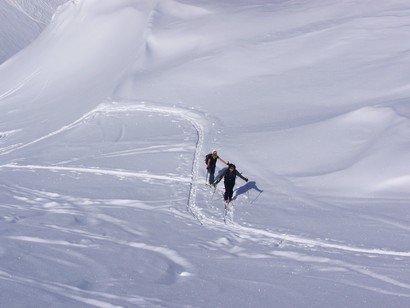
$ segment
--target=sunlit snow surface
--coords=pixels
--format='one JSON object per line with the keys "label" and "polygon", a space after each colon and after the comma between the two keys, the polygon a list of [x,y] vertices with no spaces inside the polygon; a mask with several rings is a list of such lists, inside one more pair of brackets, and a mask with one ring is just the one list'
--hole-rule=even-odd
{"label": "sunlit snow surface", "polygon": [[[0,66],[0,307],[408,307],[410,302],[410,192],[410,92],[408,66],[410,58],[410,4],[406,1],[259,1],[69,0],[57,9],[49,24],[34,42],[15,55],[16,47],[26,45],[26,38],[0,36],[0,56],[15,54]],[[39,34],[31,26],[34,21],[47,24],[59,1],[38,1],[35,9],[27,1],[8,0],[0,6],[2,33],[28,33],[31,39]],[[238,178],[232,207],[224,211],[222,182],[215,193],[205,185],[204,154],[216,148],[223,159],[233,162],[249,179],[248,184]],[[28,17],[18,19],[16,10]]]}

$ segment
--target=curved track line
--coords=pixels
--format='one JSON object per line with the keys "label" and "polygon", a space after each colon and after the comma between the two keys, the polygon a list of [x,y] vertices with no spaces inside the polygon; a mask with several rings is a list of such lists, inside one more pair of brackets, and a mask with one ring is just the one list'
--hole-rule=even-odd
{"label": "curved track line", "polygon": [[[199,180],[200,156],[204,143],[207,122],[204,120],[204,116],[194,111],[172,107],[157,106],[149,104],[149,106],[145,104],[134,106],[135,110],[172,114],[181,118],[189,122],[194,127],[197,132],[198,137],[192,167],[192,179],[187,206],[188,211],[203,225],[211,226],[226,230],[227,228],[233,231],[250,235],[250,241],[255,236],[270,238],[280,243],[284,241],[300,246],[318,247],[326,249],[331,249],[355,253],[363,253],[375,255],[380,255],[400,257],[410,257],[410,252],[405,252],[395,251],[373,248],[364,248],[345,245],[342,244],[304,238],[295,235],[281,234],[269,231],[246,227],[239,225],[235,223],[227,226],[224,223],[208,217],[202,213],[196,203],[196,198]],[[127,105],[127,111],[131,110]]]}
{"label": "curved track line", "polygon": [[29,81],[38,75],[42,69],[38,68],[25,77],[19,82],[11,88],[5,91],[4,93],[0,94],[0,101],[5,99],[14,94],[23,88],[26,84]]}
{"label": "curved track line", "polygon": [[74,125],[78,125],[78,123],[96,113],[107,113],[130,112],[134,111],[151,112],[168,115],[172,115],[180,118],[190,123],[194,128],[197,134],[197,138],[191,172],[192,176],[189,182],[190,186],[187,203],[187,211],[191,213],[202,225],[205,218],[196,204],[196,197],[198,188],[199,176],[199,166],[201,159],[200,159],[204,142],[204,138],[206,131],[206,120],[204,120],[205,116],[195,111],[181,108],[164,106],[138,101],[125,101],[118,102],[106,103],[102,104],[94,110],[72,124]]}
{"label": "curved track line", "polygon": [[79,125],[89,118],[101,113],[106,114],[139,111],[156,113],[176,116],[190,123],[194,128],[197,134],[197,139],[191,173],[191,178],[184,178],[175,176],[155,175],[145,173],[131,172],[123,170],[112,170],[92,168],[63,167],[55,166],[36,166],[30,165],[26,166],[10,164],[0,166],[0,168],[36,169],[92,173],[126,177],[150,178],[160,180],[173,181],[190,184],[189,193],[187,203],[187,210],[200,224],[214,229],[231,231],[247,237],[251,241],[257,242],[263,239],[273,240],[277,244],[285,241],[289,244],[298,246],[315,247],[326,249],[331,249],[354,253],[364,253],[373,255],[401,257],[410,257],[410,252],[396,251],[386,250],[378,248],[370,248],[356,247],[328,241],[315,240],[294,235],[278,233],[272,231],[264,230],[242,226],[235,223],[227,225],[220,221],[207,216],[201,212],[201,208],[197,206],[196,201],[197,194],[200,181],[200,168],[201,156],[208,125],[205,115],[196,111],[175,107],[162,106],[139,101],[124,101],[119,102],[103,103],[93,110],[87,113],[77,120],[49,134],[13,150],[17,150],[23,148],[71,129]]}
{"label": "curved track line", "polygon": [[81,117],[75,121],[67,125],[62,127],[59,129],[39,138],[24,144],[19,144],[15,146],[13,145],[10,150],[9,147],[3,150],[0,147],[0,155],[8,154],[30,146],[47,139],[64,132],[69,130],[79,125],[85,121],[87,119],[99,112],[98,106],[97,108],[85,114]]}
{"label": "curved track line", "polygon": [[[205,217],[200,211],[196,204],[196,197],[198,188],[200,155],[201,155],[203,146],[206,126],[205,116],[194,111],[175,107],[162,106],[138,101],[123,101],[119,102],[102,103],[98,106],[75,121],[28,143],[20,145],[17,147],[4,151],[0,154],[6,154],[28,147],[52,137],[70,130],[80,125],[88,119],[93,117],[97,114],[104,113],[102,114],[129,112],[137,111],[158,113],[168,115],[173,115],[182,119],[190,123],[194,128],[197,133],[197,139],[191,172],[192,176],[191,179],[173,177],[173,179],[179,182],[190,183],[190,187],[187,204],[187,210],[202,224]],[[90,168],[78,168],[47,166],[26,166],[11,164],[0,166],[0,168],[43,169],[66,171],[71,171],[106,174],[111,175],[141,177],[149,177],[164,180],[171,180],[171,177],[160,176],[131,172],[120,170],[106,170]]]}

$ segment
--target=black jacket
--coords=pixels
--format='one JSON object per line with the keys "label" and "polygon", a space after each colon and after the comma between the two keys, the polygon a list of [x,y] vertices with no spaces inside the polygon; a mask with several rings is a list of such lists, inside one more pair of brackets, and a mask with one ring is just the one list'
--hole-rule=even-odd
{"label": "black jacket", "polygon": [[216,166],[217,161],[219,157],[218,155],[216,158],[213,158],[213,157],[210,153],[208,157],[207,155],[207,165],[209,161],[209,166]]}
{"label": "black jacket", "polygon": [[229,169],[230,168],[226,168],[223,173],[219,176],[215,183],[216,184],[218,184],[224,177],[224,183],[227,184],[231,184],[232,186],[235,184],[236,176],[238,176],[242,179],[247,182],[248,180],[247,178],[243,176],[240,172],[235,169],[235,170],[231,172]]}

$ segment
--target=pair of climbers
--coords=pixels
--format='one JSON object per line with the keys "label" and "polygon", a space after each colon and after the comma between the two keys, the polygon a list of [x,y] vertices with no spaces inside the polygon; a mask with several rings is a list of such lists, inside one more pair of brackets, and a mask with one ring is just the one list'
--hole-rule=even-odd
{"label": "pair of climbers", "polygon": [[[235,164],[226,161],[219,157],[217,151],[215,150],[210,153],[211,154],[206,155],[205,161],[207,166],[207,173],[208,181],[211,186],[215,186],[224,178],[224,185],[225,189],[224,198],[225,203],[229,203],[232,199],[233,195],[233,191],[235,184],[236,176],[238,176],[245,181],[248,182],[248,178],[244,177],[236,168]],[[216,180],[214,175],[216,167],[216,162],[219,160],[229,166],[219,175]]]}

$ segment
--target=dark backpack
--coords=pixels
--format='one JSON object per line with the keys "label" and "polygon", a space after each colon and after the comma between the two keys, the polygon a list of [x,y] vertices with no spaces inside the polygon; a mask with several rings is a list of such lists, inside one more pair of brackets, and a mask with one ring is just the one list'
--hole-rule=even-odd
{"label": "dark backpack", "polygon": [[211,154],[207,154],[205,157],[205,164],[207,165],[208,164],[208,160],[212,158],[212,154],[210,153]]}

